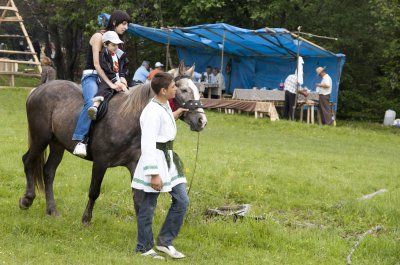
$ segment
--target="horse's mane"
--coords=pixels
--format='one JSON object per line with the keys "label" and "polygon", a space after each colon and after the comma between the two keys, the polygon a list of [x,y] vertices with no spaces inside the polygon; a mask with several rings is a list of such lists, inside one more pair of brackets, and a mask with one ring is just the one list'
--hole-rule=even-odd
{"label": "horse's mane", "polygon": [[150,83],[146,84],[143,84],[136,87],[132,89],[127,92],[127,96],[122,103],[120,107],[120,113],[121,113],[123,117],[129,117],[135,119],[139,117],[141,113],[144,108],[148,103],[150,98],[154,95],[154,92],[152,91]]}

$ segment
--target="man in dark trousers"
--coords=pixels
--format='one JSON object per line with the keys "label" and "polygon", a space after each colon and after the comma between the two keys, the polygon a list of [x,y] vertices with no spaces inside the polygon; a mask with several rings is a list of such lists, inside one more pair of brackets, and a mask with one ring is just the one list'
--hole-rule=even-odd
{"label": "man in dark trousers", "polygon": [[332,80],[330,76],[325,72],[325,67],[319,67],[317,68],[316,69],[316,73],[322,78],[321,82],[316,84],[316,88],[319,95],[319,106],[318,111],[320,115],[321,119],[321,123],[324,125],[332,125],[334,121],[334,118],[331,112],[330,101],[330,96],[332,89]]}

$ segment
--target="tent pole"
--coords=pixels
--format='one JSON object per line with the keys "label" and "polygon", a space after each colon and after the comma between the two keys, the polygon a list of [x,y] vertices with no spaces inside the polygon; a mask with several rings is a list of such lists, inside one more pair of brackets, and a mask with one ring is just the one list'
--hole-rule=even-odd
{"label": "tent pole", "polygon": [[170,30],[168,27],[168,41],[166,53],[166,62],[165,66],[166,64],[165,70],[167,73],[168,69],[168,62],[169,56],[170,40]]}
{"label": "tent pole", "polygon": [[292,112],[292,121],[296,120],[295,119],[295,112],[297,104],[298,96],[299,85],[298,81],[299,73],[298,68],[299,62],[300,44],[299,40],[300,38],[300,34],[301,26],[298,26],[297,44],[297,48],[296,63],[296,92],[294,105],[292,107],[293,111]]}
{"label": "tent pole", "polygon": [[225,29],[224,32],[222,40],[222,45],[221,60],[221,65],[220,69],[222,73],[223,66],[224,54],[224,50],[225,34]]}

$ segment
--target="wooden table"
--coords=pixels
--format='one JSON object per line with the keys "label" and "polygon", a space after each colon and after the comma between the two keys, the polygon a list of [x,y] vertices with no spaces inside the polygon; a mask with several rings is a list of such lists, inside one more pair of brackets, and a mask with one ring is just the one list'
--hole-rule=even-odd
{"label": "wooden table", "polygon": [[[201,93],[205,93],[207,89],[208,98],[211,98],[211,95],[215,95],[219,97],[217,98],[221,98],[222,94],[222,92],[219,87],[219,84],[217,83],[196,82],[195,82],[194,82],[197,87]],[[213,93],[214,91],[215,93]],[[216,92],[215,91],[216,89]]]}

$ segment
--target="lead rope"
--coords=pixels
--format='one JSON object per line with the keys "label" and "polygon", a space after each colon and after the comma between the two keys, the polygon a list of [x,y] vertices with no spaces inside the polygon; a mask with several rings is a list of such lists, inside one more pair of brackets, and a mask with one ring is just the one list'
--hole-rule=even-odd
{"label": "lead rope", "polygon": [[194,168],[191,180],[189,186],[189,188],[187,194],[189,195],[190,192],[192,188],[193,181],[195,176],[197,165],[198,156],[199,148],[199,142],[200,132],[198,132],[197,145],[196,155],[195,160]]}

